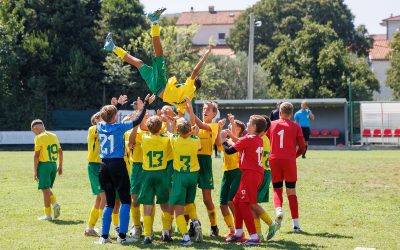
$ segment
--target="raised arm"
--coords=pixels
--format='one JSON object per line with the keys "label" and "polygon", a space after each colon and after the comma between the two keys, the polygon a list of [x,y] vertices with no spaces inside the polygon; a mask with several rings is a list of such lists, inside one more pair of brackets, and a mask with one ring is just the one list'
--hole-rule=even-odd
{"label": "raised arm", "polygon": [[148,94],[145,98],[144,104],[143,101],[142,103],[139,97],[137,103],[138,110],[140,110],[138,115],[133,121],[133,127],[135,127],[139,125],[143,119],[146,113],[147,106],[152,103],[155,99],[155,95],[154,94],[150,96],[150,94]]}
{"label": "raised arm", "polygon": [[209,55],[211,51],[211,44],[208,48],[208,49],[204,55],[202,57],[195,67],[191,74],[191,79],[194,80],[197,76],[205,61]]}
{"label": "raised arm", "polygon": [[194,126],[196,121],[194,111],[193,113],[193,109],[191,101],[188,97],[185,97],[186,103],[186,110],[190,116],[190,121],[192,125],[193,126]]}

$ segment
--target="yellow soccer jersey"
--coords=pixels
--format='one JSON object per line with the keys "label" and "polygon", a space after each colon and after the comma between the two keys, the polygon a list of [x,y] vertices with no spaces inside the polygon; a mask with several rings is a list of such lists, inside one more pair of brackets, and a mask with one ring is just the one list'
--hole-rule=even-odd
{"label": "yellow soccer jersey", "polygon": [[129,143],[129,138],[130,134],[133,129],[130,129],[124,133],[124,138],[125,146],[124,159],[125,163],[128,173],[129,177],[130,175],[130,173],[132,164],[131,157],[133,150],[130,149],[128,145]]}
{"label": "yellow soccer jersey", "polygon": [[[225,151],[224,150],[223,168],[224,171],[233,170],[239,168],[239,156],[238,152],[230,155],[225,153]],[[231,141],[233,140],[229,139],[230,142],[233,142]]]}
{"label": "yellow soccer jersey", "polygon": [[133,152],[131,156],[132,157],[131,162],[134,163],[142,163],[143,161],[143,154],[142,150],[141,141],[142,135],[145,133],[149,133],[146,131],[144,131],[139,128],[138,129],[135,140],[136,142],[134,146]]}
{"label": "yellow soccer jersey", "polygon": [[186,106],[186,102],[185,98],[186,96],[191,100],[193,99],[196,88],[194,84],[195,80],[193,80],[189,77],[186,81],[185,83],[178,83],[176,77],[172,77],[170,78],[169,78],[164,91],[163,96],[163,101],[166,102],[170,103],[172,105],[176,106],[178,111],[184,113],[185,111]]}
{"label": "yellow soccer jersey", "polygon": [[58,149],[61,148],[59,141],[56,135],[53,133],[46,131],[45,131],[40,134],[36,136],[35,135],[34,144],[34,148],[35,152],[40,152],[39,157],[39,162],[57,162],[58,158]]}
{"label": "yellow soccer jersey", "polygon": [[197,153],[201,146],[200,139],[196,136],[191,136],[184,138],[178,135],[171,135],[171,143],[173,154],[173,160],[174,158],[173,166],[176,171],[184,173],[200,171],[198,170],[200,169],[197,157]]}
{"label": "yellow soccer jersey", "polygon": [[266,135],[265,134],[262,136],[263,144],[263,162],[264,170],[270,170],[270,167],[268,162],[270,151],[270,141]]}
{"label": "yellow soccer jersey", "polygon": [[198,153],[198,154],[203,155],[212,155],[213,150],[213,146],[215,142],[218,131],[218,123],[210,123],[207,125],[209,125],[212,131],[205,130],[201,129],[199,130],[198,137],[199,137],[201,142],[202,148]]}
{"label": "yellow soccer jersey", "polygon": [[142,166],[143,170],[154,171],[166,169],[167,165],[167,161],[172,160],[172,151],[170,142],[170,138],[166,135],[153,135],[149,133],[144,133],[140,141],[141,143],[143,154],[143,164]]}
{"label": "yellow soccer jersey", "polygon": [[100,143],[98,137],[97,128],[96,130],[96,125],[92,125],[88,130],[87,142],[88,146],[88,154],[87,158],[88,162],[90,162],[101,163],[102,161],[99,154],[100,150]]}

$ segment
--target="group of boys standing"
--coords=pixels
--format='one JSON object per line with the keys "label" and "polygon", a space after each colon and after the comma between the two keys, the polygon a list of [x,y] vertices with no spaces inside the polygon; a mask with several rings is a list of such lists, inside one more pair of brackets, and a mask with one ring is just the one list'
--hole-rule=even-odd
{"label": "group of boys standing", "polygon": [[[204,102],[202,121],[194,114],[191,102],[195,92],[201,87],[201,80],[196,76],[210,52],[210,47],[194,69],[190,77],[183,83],[178,83],[175,77],[167,79],[165,61],[161,44],[158,20],[164,9],[160,9],[147,15],[152,22],[151,33],[155,55],[150,66],[115,45],[110,34],[106,37],[105,49],[113,52],[122,59],[137,68],[153,95],[147,95],[144,101],[137,99],[134,113],[126,117],[122,122],[118,122],[118,108],[127,101],[123,95],[111,105],[106,105],[92,117],[92,126],[88,132],[88,172],[92,190],[96,197],[95,203],[91,211],[85,235],[92,236],[100,236],[99,243],[111,243],[110,230],[111,221],[116,226],[117,242],[123,244],[138,241],[144,234],[144,243],[152,244],[155,204],[159,204],[162,212],[162,240],[166,242],[172,241],[171,234],[174,214],[176,218],[176,224],[183,237],[182,245],[192,245],[191,235],[197,243],[202,241],[202,230],[194,204],[197,186],[201,189],[211,225],[211,236],[219,236],[214,203],[210,192],[214,187],[211,157],[214,143],[224,150],[224,172],[220,195],[221,212],[230,231],[225,236],[227,242],[241,242],[245,245],[258,245],[261,240],[261,230],[260,219],[269,226],[267,240],[271,239],[279,228],[283,218],[282,205],[283,180],[285,181],[290,208],[296,233],[301,231],[298,221],[298,207],[295,189],[297,179],[296,159],[304,150],[304,141],[300,127],[289,119],[293,114],[293,107],[289,102],[280,105],[280,119],[271,123],[267,116],[251,115],[246,127],[241,121],[235,120],[233,115],[228,115],[228,129],[223,129],[227,119],[223,119],[216,123],[211,122],[219,110],[215,102]],[[55,218],[59,216],[60,208],[50,190],[54,182],[57,157],[61,160],[58,172],[62,174],[62,150],[55,135],[45,131],[43,122],[35,119],[30,126],[36,135],[35,142],[35,177],[50,164],[52,171],[39,176],[39,189],[43,190],[45,205],[45,216],[41,219],[52,219],[50,212],[50,203],[54,205]],[[152,117],[146,110],[157,96],[177,107],[177,117],[169,105]],[[259,204],[269,200],[269,187],[272,178],[274,192],[274,203],[277,217],[274,222]],[[97,219],[102,215],[102,226],[100,235],[94,228]],[[243,220],[247,228],[249,237],[246,241],[243,230]],[[132,217],[133,225],[128,236],[129,217]],[[48,179],[48,185],[41,185],[41,179]],[[52,144],[40,143],[47,140]],[[185,111],[188,119],[182,117]],[[144,207],[141,213],[139,204]],[[48,154],[47,158],[38,156]],[[189,231],[187,224],[191,221]]]}

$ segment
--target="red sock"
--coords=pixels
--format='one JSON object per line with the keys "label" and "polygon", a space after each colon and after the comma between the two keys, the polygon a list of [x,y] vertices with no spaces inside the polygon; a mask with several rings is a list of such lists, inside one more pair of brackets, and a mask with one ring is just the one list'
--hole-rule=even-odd
{"label": "red sock", "polygon": [[291,211],[292,219],[297,219],[299,218],[298,209],[298,205],[297,196],[295,195],[289,195],[288,197],[290,209]]}
{"label": "red sock", "polygon": [[[280,207],[282,207],[283,199],[282,195],[283,189],[284,188],[274,188],[274,206],[275,208]],[[289,200],[290,202],[290,199]]]}
{"label": "red sock", "polygon": [[238,229],[243,229],[243,219],[239,204],[239,202],[234,200],[233,202],[234,206],[234,212],[235,210],[234,216],[234,220],[235,228]]}
{"label": "red sock", "polygon": [[252,212],[250,203],[246,202],[240,202],[239,206],[241,211],[240,211],[243,217],[246,227],[248,231],[249,235],[255,234],[257,233],[255,225],[253,213]]}

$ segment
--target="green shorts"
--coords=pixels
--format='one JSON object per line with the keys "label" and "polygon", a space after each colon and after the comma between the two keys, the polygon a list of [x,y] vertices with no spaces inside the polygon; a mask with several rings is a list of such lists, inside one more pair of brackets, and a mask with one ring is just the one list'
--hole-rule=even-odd
{"label": "green shorts", "polygon": [[151,171],[143,170],[141,176],[141,182],[140,191],[137,199],[137,203],[148,205],[153,205],[155,195],[157,198],[156,204],[163,204],[168,202],[169,196],[169,185],[170,181],[166,178],[167,172],[166,168],[165,170]]}
{"label": "green shorts", "polygon": [[138,195],[140,190],[141,180],[142,171],[143,171],[142,167],[142,163],[138,162],[134,162],[132,165],[130,179],[130,194],[133,195]]}
{"label": "green shorts", "polygon": [[166,67],[164,55],[159,57],[154,57],[152,60],[152,66],[147,66],[149,65],[144,64],[138,69],[142,77],[146,83],[146,84],[153,94],[159,95],[160,92],[165,89],[166,84],[167,82]]}
{"label": "green shorts", "polygon": [[56,177],[57,171],[57,164],[54,162],[40,162],[39,161],[37,170],[38,180],[38,189],[42,190],[52,188]]}
{"label": "green shorts", "polygon": [[220,194],[220,204],[223,205],[227,205],[229,201],[232,201],[238,190],[241,178],[241,170],[238,168],[232,170],[224,171],[224,172],[221,185]]}
{"label": "green shorts", "polygon": [[88,165],[88,174],[91,187],[91,188],[93,195],[97,195],[105,191],[101,189],[99,179],[99,175],[101,164],[102,163],[89,162]]}
{"label": "green shorts", "polygon": [[169,205],[181,205],[183,206],[188,203],[193,203],[195,199],[198,179],[198,172],[194,172],[182,173],[174,170],[173,177],[173,183],[172,188],[169,199]]}
{"label": "green shorts", "polygon": [[262,203],[269,202],[269,188],[271,180],[271,171],[269,170],[264,170],[264,176],[263,181],[258,191],[257,198],[258,203]]}
{"label": "green shorts", "polygon": [[214,185],[212,167],[212,162],[211,155],[198,155],[198,160],[200,168],[199,172],[199,176],[198,187],[201,189],[214,189]]}

